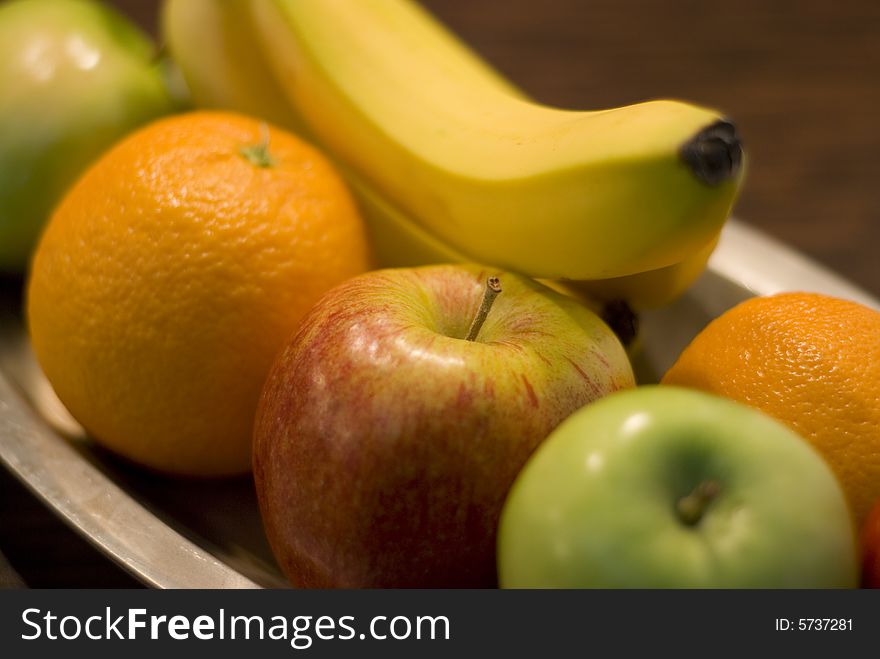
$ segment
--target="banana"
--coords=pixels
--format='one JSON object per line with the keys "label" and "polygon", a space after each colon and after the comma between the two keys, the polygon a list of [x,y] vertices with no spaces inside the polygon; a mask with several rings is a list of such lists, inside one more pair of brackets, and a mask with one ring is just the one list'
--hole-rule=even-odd
{"label": "banana", "polygon": [[[595,310],[601,310],[603,303],[625,300],[631,307],[640,310],[657,308],[667,305],[682,294],[703,272],[721,236],[717,233],[707,245],[697,250],[683,261],[661,268],[629,275],[596,280],[575,281],[540,278],[542,282],[563,293],[576,297]],[[391,205],[350,171],[346,176],[351,188],[358,200],[369,232],[375,257],[380,265],[387,267],[405,267],[436,263],[473,262],[478,260],[459,251],[436,238]]]}
{"label": "banana", "polygon": [[[189,84],[196,104],[205,107],[226,108],[262,116],[322,144],[310,130],[298,104],[288,102],[284,90],[268,67],[263,55],[254,47],[261,35],[253,32],[252,0],[166,0],[163,13],[163,30],[170,49]],[[361,206],[371,232],[378,263],[382,266],[402,266],[441,262],[486,260],[483,251],[471,240],[455,241],[441,237],[396,204],[350,165],[336,159]],[[328,5],[336,5],[338,11],[357,6],[361,8],[383,6],[393,13],[399,11],[422,28],[419,38],[433,58],[432,66],[442,72],[454,68],[459,81],[471,87],[494,91],[495,95],[525,103],[525,95],[490,68],[415,6],[390,0],[380,2],[336,3],[331,0]],[[641,307],[658,306],[678,294],[701,272],[717,234],[710,237],[705,246],[683,251],[685,260],[652,271],[587,283],[569,283],[565,289],[584,299],[622,297]],[[508,250],[507,233],[502,229],[492,240],[494,246]],[[545,233],[550,230],[541,228],[545,213],[522,219]],[[596,250],[594,245],[580,251],[576,258],[584,261]],[[552,275],[556,270],[539,269],[532,273],[538,276]],[[726,184],[735,191],[739,174]],[[267,21],[266,8],[260,8],[261,21]],[[413,34],[411,24],[402,27],[407,34]],[[510,267],[523,270],[524,266],[516,264]],[[617,228],[609,227],[605,231],[619,232]],[[588,237],[582,229],[581,242]],[[295,0],[299,4],[310,4],[305,0]],[[439,196],[429,192],[430,199]]]}
{"label": "banana", "polygon": [[160,18],[164,40],[174,60],[183,73],[192,100],[198,107],[213,109],[233,109],[241,113],[259,117],[288,128],[302,130],[284,98],[259,49],[254,45],[256,41],[250,6],[252,0],[170,0],[163,4]]}
{"label": "banana", "polygon": [[732,125],[713,111],[676,101],[653,101],[606,111],[580,112],[546,107],[488,83],[485,66],[425,12],[409,0],[253,0],[254,17],[266,57],[289,100],[322,146],[435,237],[473,258],[542,278],[584,280],[629,275],[678,263],[709,243],[725,221],[742,178],[742,151]]}
{"label": "banana", "polygon": [[708,244],[695,252],[682,262],[658,269],[621,277],[588,281],[568,281],[560,283],[567,293],[583,299],[593,299],[600,302],[612,302],[616,300],[624,300],[632,307],[639,310],[651,309],[666,306],[684,293],[705,270],[711,255],[719,241],[721,235],[716,235]]}

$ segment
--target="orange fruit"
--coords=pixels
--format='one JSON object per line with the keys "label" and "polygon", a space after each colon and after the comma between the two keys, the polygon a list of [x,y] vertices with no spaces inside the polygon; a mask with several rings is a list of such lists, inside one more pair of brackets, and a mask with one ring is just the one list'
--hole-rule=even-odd
{"label": "orange fruit", "polygon": [[365,228],[346,187],[329,162],[317,150],[284,131],[236,114],[198,112],[160,120],[127,137],[98,160],[70,190],[51,218],[34,256],[28,287],[27,312],[32,344],[40,364],[62,402],[98,443],[137,463],[168,473],[210,476],[249,471],[253,420],[261,387],[275,355],[316,300],[330,287],[369,268]]}
{"label": "orange fruit", "polygon": [[861,304],[814,293],[787,293],[749,299],[716,318],[694,339],[663,378],[662,383],[698,388],[751,405],[786,423],[819,450],[835,472],[851,505],[855,520],[860,526],[873,502],[880,497],[880,313]]}

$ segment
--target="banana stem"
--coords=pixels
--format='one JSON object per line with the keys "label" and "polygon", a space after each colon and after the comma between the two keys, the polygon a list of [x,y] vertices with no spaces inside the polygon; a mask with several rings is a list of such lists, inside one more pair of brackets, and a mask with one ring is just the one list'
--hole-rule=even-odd
{"label": "banana stem", "polygon": [[471,341],[475,341],[485,321],[497,295],[501,293],[502,290],[499,278],[492,276],[487,279],[486,286],[481,304],[477,313],[473,320],[465,340]]}

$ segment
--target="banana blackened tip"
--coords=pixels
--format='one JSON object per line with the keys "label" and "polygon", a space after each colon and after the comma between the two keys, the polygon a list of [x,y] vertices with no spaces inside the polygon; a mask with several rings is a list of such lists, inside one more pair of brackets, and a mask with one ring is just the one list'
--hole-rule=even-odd
{"label": "banana blackened tip", "polygon": [[743,157],[743,148],[734,124],[725,120],[719,120],[702,129],[682,146],[679,153],[681,158],[697,178],[710,186],[714,186],[736,177],[741,169]]}
{"label": "banana blackened tip", "polygon": [[601,314],[602,319],[610,328],[618,338],[623,346],[627,348],[634,342],[639,332],[639,317],[629,304],[625,300],[619,299],[615,299],[605,303],[602,309]]}

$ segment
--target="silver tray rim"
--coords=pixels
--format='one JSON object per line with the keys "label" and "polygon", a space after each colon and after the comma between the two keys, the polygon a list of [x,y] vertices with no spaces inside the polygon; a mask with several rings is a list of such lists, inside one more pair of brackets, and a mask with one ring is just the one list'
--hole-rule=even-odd
{"label": "silver tray rim", "polygon": [[[260,586],[163,522],[97,467],[85,459],[40,416],[0,369],[0,462],[48,507],[81,536],[147,586],[168,589],[252,589]],[[735,219],[727,221],[718,246],[709,261],[709,271],[755,295],[765,295],[796,290],[819,292],[859,302],[880,311],[880,301],[854,284],[782,243]]]}

